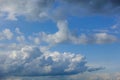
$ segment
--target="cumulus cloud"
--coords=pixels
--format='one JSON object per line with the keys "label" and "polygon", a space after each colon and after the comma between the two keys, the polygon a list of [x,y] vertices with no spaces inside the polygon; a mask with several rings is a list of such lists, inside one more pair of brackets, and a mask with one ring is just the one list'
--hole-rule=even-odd
{"label": "cumulus cloud", "polygon": [[0,40],[7,40],[5,39],[9,40],[12,39],[13,35],[13,34],[10,29],[5,29],[1,32],[0,33]]}
{"label": "cumulus cloud", "polygon": [[43,41],[44,41],[51,44],[65,43],[66,42],[76,44],[99,44],[112,43],[117,41],[117,37],[111,34],[106,33],[104,32],[98,33],[94,33],[91,35],[87,35],[83,33],[84,34],[76,35],[72,34],[72,31],[69,30],[67,21],[65,20],[61,20],[63,21],[58,21],[57,24],[58,30],[55,34],[51,34],[41,33],[42,37],[43,37]]}
{"label": "cumulus cloud", "polygon": [[63,42],[67,41],[67,40],[69,36],[69,32],[67,24],[67,21],[59,21],[57,24],[58,30],[59,31],[54,34],[50,34],[42,33],[43,41],[47,41],[46,42],[54,44]]}
{"label": "cumulus cloud", "polygon": [[24,36],[25,34],[21,32],[19,28],[16,28],[15,31],[11,31],[10,29],[4,29],[0,34],[0,40],[11,40],[11,39],[20,43],[24,43],[24,42],[28,43],[32,43],[38,45],[39,45],[43,42],[48,43],[50,45],[54,45],[62,43],[76,44],[80,45],[78,44],[102,44],[111,43],[118,42],[119,40],[119,38],[112,34],[105,32],[94,32],[91,34],[87,34],[83,33],[79,34],[73,34],[73,32],[69,29],[68,24],[69,23],[65,20],[59,20],[58,22],[57,20],[57,25],[58,31],[52,34],[48,34],[44,32],[40,32],[30,35],[26,36],[26,37]]}
{"label": "cumulus cloud", "polygon": [[[0,76],[40,76],[47,75],[45,76],[63,75],[68,75],[81,73],[95,71],[103,69],[104,68],[99,67],[97,68],[91,67],[87,65],[87,62],[84,56],[82,56],[79,54],[67,52],[62,53],[57,51],[49,51],[48,46],[38,46],[35,44],[33,44],[22,37],[23,34],[18,28],[16,29],[15,30],[15,37],[14,35],[15,40],[19,41],[21,43],[17,43],[15,42],[9,43],[9,45],[4,43],[0,44]],[[59,30],[54,34],[38,33],[42,36],[38,35],[38,40],[41,38],[45,41],[49,43],[50,44],[56,44],[69,41],[67,42],[77,43],[77,41],[75,40],[71,40],[74,38],[78,40],[81,39],[72,34],[71,33],[67,26],[67,21],[59,21],[57,24],[57,26]],[[103,43],[103,42],[111,40],[111,36],[105,35],[107,34],[102,34],[100,35],[96,34],[97,38],[94,40],[98,39],[97,41],[100,41],[97,43]],[[86,38],[83,34],[81,38],[82,40],[83,41],[78,44],[85,42],[89,38]],[[10,31],[9,29],[4,31],[6,32],[10,32]],[[39,41],[36,40],[36,43],[39,43]],[[22,41],[26,42],[28,43],[22,43]],[[34,36],[30,38],[33,38],[35,41]],[[102,37],[100,39],[97,37]],[[14,33],[11,32],[13,35]],[[98,42],[93,42],[96,43]],[[19,37],[20,35],[21,37]],[[46,40],[47,38],[47,41]],[[85,41],[84,40],[85,38]]]}
{"label": "cumulus cloud", "polygon": [[[2,43],[0,45],[0,76],[46,76],[65,75],[69,75],[82,73],[87,72],[95,71],[103,69],[102,67],[96,67],[98,68],[92,67],[87,65],[87,61],[86,61],[85,57],[79,54],[67,52],[63,52],[63,53],[56,51],[51,51],[47,48],[49,48],[49,46],[38,46],[35,44],[29,43],[29,41],[27,41],[27,39],[24,40],[20,39],[20,43],[13,42],[8,44]],[[50,44],[57,44],[65,42],[76,43],[74,44],[93,43],[97,44],[110,43],[116,41],[116,37],[112,35],[108,35],[107,33],[97,33],[91,36],[90,37],[83,34],[79,36],[73,35],[69,29],[68,28],[67,21],[59,21],[57,24],[58,30],[59,31],[54,34],[48,34],[44,33],[44,35],[38,35],[39,40],[41,38]],[[6,29],[1,32],[2,33],[11,33],[16,36],[14,36],[15,40],[18,38],[18,42],[19,40],[18,36],[21,36],[25,33],[23,33],[18,29],[15,30],[15,35],[13,30],[13,32],[12,33],[10,29]],[[22,43],[22,42],[23,40],[27,43]],[[82,39],[81,42],[77,42],[81,39]],[[34,36],[30,38],[33,38],[34,40]],[[14,40],[13,37],[12,40]],[[46,38],[47,40],[47,41],[45,40]],[[93,80],[95,79],[93,78],[92,78]],[[101,79],[105,80],[102,78],[101,78]],[[39,34],[41,34],[40,32]],[[74,39],[76,40],[73,40]],[[37,41],[36,42],[37,44]],[[39,44],[39,41],[38,42]]]}
{"label": "cumulus cloud", "polygon": [[[87,63],[84,56],[79,55],[81,54],[76,54],[67,52],[61,53],[57,51],[51,52],[52,51],[48,51],[42,52],[40,48],[35,46],[25,45],[21,47],[19,48],[21,49],[15,49],[7,51],[2,51],[4,52],[0,53],[0,76],[41,76],[45,75],[48,76],[61,75],[65,75],[76,74],[86,72],[90,70],[89,66],[86,65]],[[94,71],[95,71],[99,68],[94,68],[93,72]],[[17,46],[19,46],[18,44]]]}

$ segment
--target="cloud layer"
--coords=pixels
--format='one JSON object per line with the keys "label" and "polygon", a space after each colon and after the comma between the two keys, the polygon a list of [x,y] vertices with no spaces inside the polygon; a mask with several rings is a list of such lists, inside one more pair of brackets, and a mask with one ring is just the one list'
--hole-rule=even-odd
{"label": "cloud layer", "polygon": [[91,73],[93,74],[87,73],[81,74],[69,76],[61,76],[63,77],[59,76],[51,77],[50,76],[46,77],[33,77],[35,78],[27,77],[11,77],[0,79],[3,80],[34,80],[32,79],[37,80],[49,80],[47,79],[52,80],[119,80],[120,78],[120,73],[118,72],[119,73],[115,72],[117,73],[112,72],[114,73]]}
{"label": "cloud layer", "polygon": [[94,14],[102,13],[103,14],[119,14],[120,5],[120,1],[118,0],[22,0],[18,1],[14,0],[0,0],[0,15],[4,17],[6,17],[6,19],[15,20],[17,20],[17,17],[22,16],[24,16],[30,19],[40,20],[41,19],[63,19],[63,18],[68,16],[69,15],[75,15],[73,16],[77,15],[81,16],[82,15],[86,15],[91,13]]}

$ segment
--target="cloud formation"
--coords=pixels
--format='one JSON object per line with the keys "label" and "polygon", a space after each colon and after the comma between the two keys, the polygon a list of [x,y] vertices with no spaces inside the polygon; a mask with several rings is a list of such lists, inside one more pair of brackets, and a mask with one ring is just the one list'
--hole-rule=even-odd
{"label": "cloud formation", "polygon": [[[41,39],[45,41],[46,43],[46,38],[49,45],[50,44],[56,44],[56,45],[65,41],[69,41],[72,40],[68,37],[74,37],[70,32],[67,26],[67,21],[59,21],[57,25],[59,30],[59,31],[54,34],[48,34],[44,33],[45,34],[34,38],[34,34],[32,38],[31,36],[31,41],[28,40],[30,40],[29,38],[24,36],[24,33],[21,32],[19,28],[16,28],[15,31],[11,31],[10,29],[5,29],[0,33],[1,35],[1,41],[4,43],[0,43],[0,74],[1,78],[3,76],[46,76],[65,75],[69,75],[81,73],[95,71],[103,69],[104,68],[98,67],[96,68],[88,66],[85,57],[75,53],[65,52],[62,53],[57,51],[49,51],[49,46],[41,46],[41,44],[39,42],[39,38],[41,41]],[[35,39],[34,43],[30,42]],[[44,34],[42,33],[40,33],[40,34]],[[38,43],[39,43],[39,45],[37,44]],[[5,39],[5,43],[4,41]],[[9,42],[10,40],[10,44]],[[38,38],[38,41],[37,40]]]}
{"label": "cloud formation", "polygon": [[[37,34],[37,36],[31,35],[29,37],[25,37],[23,33],[17,27],[13,32],[9,29],[4,29],[4,30],[0,32],[0,42],[4,42],[0,44],[0,76],[49,76],[64,75],[68,75],[81,73],[95,71],[103,69],[100,67],[96,68],[88,66],[85,57],[75,53],[66,52],[62,53],[57,51],[49,51],[49,46],[48,45],[55,45],[62,43],[83,44],[103,44],[117,42],[118,38],[114,35],[106,33],[94,33],[90,35],[84,34],[85,33],[78,35],[72,34],[72,31],[68,29],[68,24],[66,20],[66,17],[71,16],[78,16],[90,14],[96,14],[101,13],[99,14],[115,13],[113,14],[119,13],[120,1],[116,0],[0,0],[0,17],[2,17],[8,20],[16,20],[20,18],[21,16],[29,20],[41,20],[50,19],[55,20],[56,23],[57,21],[57,26],[58,30],[56,33],[52,34],[48,34],[44,32],[35,33]],[[49,44],[46,46],[41,46],[41,42],[45,43]]]}
{"label": "cloud formation", "polygon": [[117,42],[118,38],[117,40],[117,37],[111,34],[109,34],[104,32],[98,33],[94,33],[91,35],[87,35],[83,33],[84,34],[76,35],[72,34],[72,31],[69,30],[67,21],[61,20],[63,21],[58,21],[57,23],[58,31],[54,34],[47,34],[43,32],[42,34],[41,32],[42,38],[43,36],[43,41],[48,42],[50,44],[51,44],[66,43],[64,42],[68,43],[79,44],[103,44]]}
{"label": "cloud formation", "polygon": [[[48,34],[44,32],[42,32],[38,33],[37,37],[34,38],[34,34],[32,37],[32,34],[29,40],[29,38],[24,36],[23,33],[18,29],[20,28],[16,28],[15,31],[11,32],[11,30],[7,29],[3,30],[1,34],[7,35],[8,33],[14,35],[14,37],[10,36],[12,37],[4,38],[9,42],[9,38],[12,39],[10,43],[5,43],[4,42],[0,44],[0,76],[47,76],[64,75],[68,75],[81,73],[95,71],[103,69],[104,68],[98,67],[96,68],[88,66],[85,57],[75,53],[65,52],[62,53],[57,51],[49,51],[50,46],[41,46],[41,43],[40,45],[39,40],[47,43],[53,46],[53,44],[55,45],[66,42],[76,44],[87,44],[92,43],[96,44],[111,43],[116,41],[117,39],[115,36],[107,34],[108,33],[96,33],[89,37],[90,36],[83,35],[77,36],[72,34],[68,27],[67,21],[58,21],[57,24],[58,30],[59,31],[53,34]],[[33,41],[34,43],[30,42]],[[38,42],[37,40],[38,38]],[[37,41],[34,41],[35,40]]]}
{"label": "cloud formation", "polygon": [[93,14],[102,13],[103,14],[107,13],[112,14],[110,13],[115,14],[119,14],[120,5],[120,1],[118,0],[22,0],[18,1],[14,0],[0,0],[0,12],[1,16],[6,17],[6,19],[15,20],[17,20],[17,17],[22,16],[24,16],[30,19],[40,20],[41,19],[63,19],[63,18],[68,16],[69,15],[75,16],[76,15],[86,15],[91,13]]}
{"label": "cloud formation", "polygon": [[0,0],[0,9],[1,15],[6,16],[6,19],[15,20],[17,20],[17,17],[22,16],[24,16],[28,18],[37,19],[46,17],[48,13],[47,12],[50,6],[54,1],[55,0],[22,0],[18,1],[14,0]]}
{"label": "cloud formation", "polygon": [[15,50],[3,51],[0,53],[0,76],[43,76],[47,75],[45,76],[64,75],[68,75],[81,73],[89,71],[89,70],[94,71],[101,69],[103,68],[92,68],[95,70],[90,70],[93,69],[86,65],[87,63],[84,56],[82,56],[79,54],[69,53],[67,52],[61,53],[57,51],[52,52],[48,51],[42,52],[40,48],[38,47],[27,45],[21,46],[23,47],[17,47],[20,45],[17,45],[16,48],[13,49]]}

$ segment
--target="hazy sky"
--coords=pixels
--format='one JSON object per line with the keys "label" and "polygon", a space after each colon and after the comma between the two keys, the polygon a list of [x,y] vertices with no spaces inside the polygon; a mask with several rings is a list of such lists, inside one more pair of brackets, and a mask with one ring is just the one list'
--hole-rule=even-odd
{"label": "hazy sky", "polygon": [[120,12],[120,0],[0,0],[0,80],[58,80],[120,80],[120,63],[119,65],[120,57],[120,20],[119,16]]}

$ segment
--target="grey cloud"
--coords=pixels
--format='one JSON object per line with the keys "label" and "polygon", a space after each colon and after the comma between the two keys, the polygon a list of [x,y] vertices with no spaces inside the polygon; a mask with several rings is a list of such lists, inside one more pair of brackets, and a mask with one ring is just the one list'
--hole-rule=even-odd
{"label": "grey cloud", "polygon": [[112,15],[116,16],[114,15],[119,15],[120,11],[120,4],[119,0],[63,0],[61,1],[57,1],[60,2],[61,5],[55,10],[53,11],[55,12],[57,12],[53,14],[53,18],[58,19],[64,19],[62,18],[66,19],[67,17],[72,15],[73,16],[79,16],[94,15]]}
{"label": "grey cloud", "polygon": [[[84,15],[89,15],[90,13],[94,14],[99,13],[114,14],[112,13],[117,14],[119,13],[120,5],[120,1],[118,0],[22,0],[18,1],[14,0],[1,0],[0,3],[0,11],[1,15],[4,15],[2,16],[7,18],[5,19],[16,20],[17,20],[17,17],[22,16],[24,16],[28,18],[26,19],[36,20],[53,19],[63,19],[70,15],[74,16],[79,15],[79,16]],[[60,5],[56,6],[56,3]]]}
{"label": "grey cloud", "polygon": [[105,8],[105,6],[107,10],[108,8],[110,11],[110,8],[115,8],[120,7],[120,1],[118,0],[62,0],[68,2],[70,4],[74,4],[72,5],[77,4],[80,6],[83,5],[84,6],[88,6],[92,9],[95,10],[93,9],[100,11],[100,10]]}
{"label": "grey cloud", "polygon": [[111,2],[112,3],[116,5],[119,5],[120,7],[120,1],[118,0],[110,0]]}
{"label": "grey cloud", "polygon": [[[17,17],[22,16],[27,16],[25,17],[32,19],[30,18],[34,19],[38,19],[43,17],[43,18],[47,16],[48,13],[47,12],[50,6],[54,1],[55,0],[22,0],[18,1],[14,0],[1,0],[0,3],[0,12],[4,13],[3,14],[3,16],[8,16],[5,18],[12,20],[17,20],[16,16]],[[4,14],[7,13],[7,15]]]}
{"label": "grey cloud", "polygon": [[[66,52],[62,53],[58,52],[57,51],[53,52],[48,51],[42,52],[40,48],[38,47],[27,45],[26,46],[22,46],[19,50],[14,49],[14,50],[5,51],[0,54],[0,76],[46,76],[44,75],[48,76],[63,75],[68,75],[81,73],[86,72],[90,70],[90,68],[86,65],[87,63],[84,56],[82,56],[79,54],[70,53]],[[93,68],[94,70],[92,71],[96,71],[97,69],[98,68]]]}

